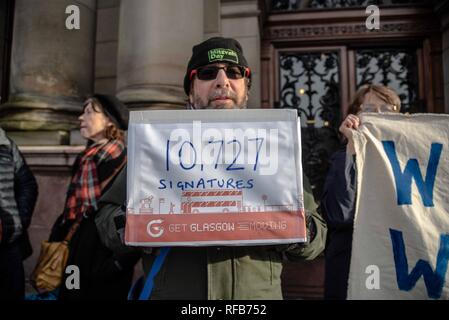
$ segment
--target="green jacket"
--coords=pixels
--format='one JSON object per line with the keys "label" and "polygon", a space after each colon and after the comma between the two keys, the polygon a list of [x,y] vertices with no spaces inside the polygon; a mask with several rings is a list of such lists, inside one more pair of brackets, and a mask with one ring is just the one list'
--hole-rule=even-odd
{"label": "green jacket", "polygon": [[[160,271],[154,280],[154,288],[150,299],[282,299],[281,284],[282,261],[284,256],[292,260],[310,260],[315,258],[324,250],[326,234],[326,228],[324,220],[316,213],[316,208],[307,179],[304,179],[304,202],[306,211],[308,230],[314,229],[314,236],[311,242],[306,244],[232,247],[223,246],[219,247],[175,247],[171,248],[164,262]],[[121,207],[126,202],[126,170],[121,171],[111,187],[103,196],[99,203],[100,208],[96,216],[96,224],[103,242],[109,248],[117,253],[133,250],[142,250],[143,271],[148,274],[159,250],[131,248],[123,245],[122,238],[124,213]]]}

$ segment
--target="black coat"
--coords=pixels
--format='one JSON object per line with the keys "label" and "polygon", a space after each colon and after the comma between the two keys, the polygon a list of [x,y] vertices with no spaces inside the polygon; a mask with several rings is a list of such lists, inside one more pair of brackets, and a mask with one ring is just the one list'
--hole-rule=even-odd
{"label": "black coat", "polygon": [[59,300],[126,300],[128,292],[132,283],[134,266],[140,256],[131,254],[118,256],[114,254],[101,243],[95,223],[94,217],[90,217],[83,219],[77,231],[73,237],[70,244],[70,252],[68,261],[68,265],[74,265],[78,267],[80,272],[80,288],[69,290],[65,284],[70,274],[64,275],[62,284],[60,289]]}
{"label": "black coat", "polygon": [[[335,152],[331,159],[332,163],[327,174],[319,209],[328,226],[328,233],[325,254],[325,299],[346,299],[347,293],[351,254],[354,216],[356,196],[356,182],[355,157],[346,157],[346,149]],[[349,163],[345,164],[348,158]]]}
{"label": "black coat", "polygon": [[23,299],[25,292],[25,279],[23,261],[32,254],[32,248],[28,236],[27,230],[30,224],[38,193],[38,189],[36,181],[32,173],[14,142],[7,137],[2,129],[0,129],[0,221],[1,225],[0,246],[0,300],[7,299]]}
{"label": "black coat", "polygon": [[27,230],[30,224],[37,198],[38,192],[37,181],[26,163],[24,158],[13,141],[6,137],[3,131],[0,128],[0,222],[2,225],[2,235],[0,239],[0,247],[14,243],[20,247],[23,260],[32,254],[32,248],[28,236]]}
{"label": "black coat", "polygon": [[[66,279],[69,283],[73,283],[69,277],[75,273],[64,274],[59,293],[59,300],[126,300],[132,281],[134,267],[140,257],[138,254],[125,254],[117,255],[103,245],[98,234],[98,231],[94,221],[96,212],[92,212],[85,215],[69,244],[69,256],[67,266],[72,265],[78,267],[80,276],[80,289],[68,289],[66,285]],[[125,159],[126,151],[124,151],[122,155],[116,159],[100,164],[97,168],[98,177],[100,182],[105,181],[120,164]],[[67,221],[62,224],[63,216],[61,215],[55,223],[50,236],[50,241],[62,241],[73,223],[73,221]],[[74,165],[73,174],[78,170],[78,159]],[[105,192],[113,181],[112,179],[102,192]]]}

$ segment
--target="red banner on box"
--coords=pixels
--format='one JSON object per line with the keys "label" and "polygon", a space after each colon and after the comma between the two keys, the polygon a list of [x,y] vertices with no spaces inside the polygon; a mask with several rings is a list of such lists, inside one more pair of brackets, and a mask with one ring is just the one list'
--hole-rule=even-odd
{"label": "red banner on box", "polygon": [[214,241],[221,242],[228,240],[231,245],[234,240],[240,244],[245,243],[255,244],[263,239],[265,243],[272,239],[279,243],[279,239],[283,239],[287,242],[297,241],[304,242],[306,238],[306,234],[304,218],[304,211],[274,211],[272,212],[228,213],[170,214],[128,214],[127,219],[125,237],[126,243],[130,245],[137,244],[142,245],[147,244],[148,246],[161,244],[192,245],[197,241],[200,246],[202,241],[213,243]]}

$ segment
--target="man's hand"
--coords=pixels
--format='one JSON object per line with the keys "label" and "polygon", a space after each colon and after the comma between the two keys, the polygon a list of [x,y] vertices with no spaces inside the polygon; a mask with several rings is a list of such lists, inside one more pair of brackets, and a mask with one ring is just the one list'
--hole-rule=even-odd
{"label": "man's hand", "polygon": [[346,117],[346,118],[342,123],[339,129],[340,132],[345,136],[348,141],[347,150],[350,154],[354,155],[356,154],[354,146],[353,135],[353,130],[357,130],[360,125],[360,118],[355,115],[351,114]]}

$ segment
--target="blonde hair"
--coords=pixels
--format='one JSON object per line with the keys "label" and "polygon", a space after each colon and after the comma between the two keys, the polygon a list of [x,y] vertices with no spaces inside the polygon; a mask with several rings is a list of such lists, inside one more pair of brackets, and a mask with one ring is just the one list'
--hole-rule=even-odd
{"label": "blonde hair", "polygon": [[347,114],[356,114],[361,111],[361,105],[367,93],[371,93],[386,103],[393,105],[395,107],[394,111],[399,112],[401,107],[401,102],[399,96],[395,93],[396,92],[387,86],[371,84],[365,84],[359,88],[354,97],[348,108]]}

